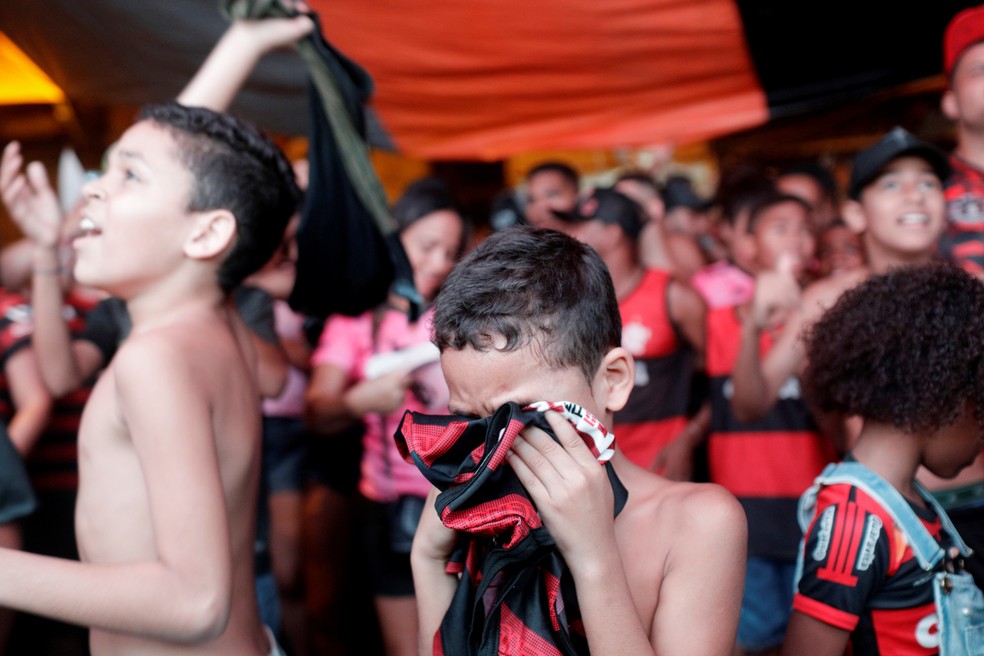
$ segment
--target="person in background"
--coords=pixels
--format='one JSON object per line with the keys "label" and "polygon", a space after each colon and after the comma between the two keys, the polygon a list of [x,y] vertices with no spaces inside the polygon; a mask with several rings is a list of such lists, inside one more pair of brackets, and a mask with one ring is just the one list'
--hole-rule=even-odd
{"label": "person in background", "polygon": [[[419,317],[410,316],[408,302],[394,293],[385,304],[356,317],[333,315],[328,320],[312,358],[312,375],[306,395],[306,419],[312,430],[330,435],[359,423],[364,429],[359,491],[364,499],[362,511],[363,546],[368,567],[362,584],[372,590],[387,656],[411,656],[417,652],[417,610],[410,564],[410,546],[429,486],[418,470],[402,458],[392,437],[406,410],[447,413],[448,393],[431,339],[431,308]],[[428,303],[432,301],[463,250],[466,237],[465,223],[446,184],[435,178],[426,178],[413,182],[391,208],[398,233],[413,270],[415,288]]]}

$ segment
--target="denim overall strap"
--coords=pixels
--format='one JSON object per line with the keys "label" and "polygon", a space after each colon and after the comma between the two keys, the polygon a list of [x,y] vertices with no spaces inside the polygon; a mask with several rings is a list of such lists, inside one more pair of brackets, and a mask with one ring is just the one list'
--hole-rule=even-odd
{"label": "denim overall strap", "polygon": [[[843,462],[833,466],[828,466],[817,480],[821,485],[842,484],[850,484],[856,486],[878,502],[889,514],[905,535],[921,568],[930,572],[945,556],[943,548],[924,526],[901,493],[879,476],[863,465],[856,462]],[[941,524],[946,516],[937,504],[933,504],[941,519]],[[944,526],[952,529],[952,525],[947,517]],[[951,535],[959,539],[954,530]],[[925,491],[920,489],[920,495]]]}

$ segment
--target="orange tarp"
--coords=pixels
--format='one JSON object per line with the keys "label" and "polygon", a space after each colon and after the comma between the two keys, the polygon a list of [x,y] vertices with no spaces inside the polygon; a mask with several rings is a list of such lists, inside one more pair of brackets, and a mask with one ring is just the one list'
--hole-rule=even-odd
{"label": "orange tarp", "polygon": [[767,118],[766,101],[753,71],[737,9],[730,0],[498,0],[494,3],[454,0],[309,0],[321,17],[328,39],[371,72],[378,86],[373,105],[400,150],[414,156],[435,159],[475,158],[494,159],[525,151],[552,148],[597,148],[697,141],[764,122]]}

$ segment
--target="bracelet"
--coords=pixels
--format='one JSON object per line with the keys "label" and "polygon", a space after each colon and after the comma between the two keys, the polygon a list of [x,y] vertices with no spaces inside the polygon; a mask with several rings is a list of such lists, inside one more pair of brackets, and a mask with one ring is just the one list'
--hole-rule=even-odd
{"label": "bracelet", "polygon": [[46,268],[36,267],[31,270],[34,275],[60,275],[65,272],[63,268],[59,266],[60,267],[54,267]]}

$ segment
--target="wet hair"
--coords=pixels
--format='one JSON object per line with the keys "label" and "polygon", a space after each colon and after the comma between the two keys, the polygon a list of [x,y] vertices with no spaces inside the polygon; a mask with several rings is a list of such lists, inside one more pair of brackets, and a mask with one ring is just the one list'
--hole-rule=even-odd
{"label": "wet hair", "polygon": [[571,166],[563,162],[557,161],[548,161],[539,164],[530,169],[526,176],[526,180],[528,181],[538,174],[546,172],[554,172],[560,175],[576,189],[579,185],[579,173]]}
{"label": "wet hair", "polygon": [[544,364],[556,369],[575,366],[592,382],[606,352],[621,344],[621,319],[611,278],[604,263],[594,250],[585,244],[559,232],[518,225],[490,236],[454,268],[438,295],[433,320],[434,342],[441,350],[471,347],[480,351],[494,349],[510,353],[530,344]]}
{"label": "wet hair", "polygon": [[874,276],[844,294],[807,333],[808,364],[803,380],[806,397],[819,411],[855,415],[909,432],[933,432],[955,422],[969,400],[978,426],[984,427],[984,286],[974,276],[951,264],[935,264],[897,268],[886,275]]}
{"label": "wet hair", "polygon": [[219,285],[227,292],[268,262],[282,242],[284,231],[299,202],[301,196],[292,167],[279,148],[254,127],[230,115],[199,107],[189,107],[173,103],[144,106],[137,121],[150,121],[168,130],[177,142],[179,159],[193,176],[187,210],[194,212],[221,209],[229,210],[235,216],[237,231],[234,246],[218,270]]}
{"label": "wet hair", "polygon": [[808,215],[812,214],[812,210],[811,205],[798,196],[773,191],[756,197],[751,201],[747,230],[749,233],[753,233],[761,216],[771,208],[781,204],[789,203],[793,203],[801,207]]}

